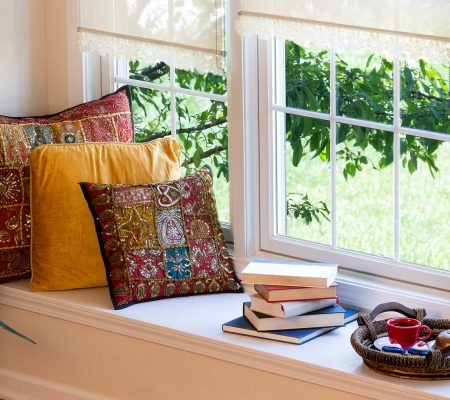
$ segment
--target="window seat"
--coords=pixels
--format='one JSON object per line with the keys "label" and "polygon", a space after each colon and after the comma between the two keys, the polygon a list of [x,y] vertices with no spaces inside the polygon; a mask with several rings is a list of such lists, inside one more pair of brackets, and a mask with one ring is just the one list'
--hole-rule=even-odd
{"label": "window seat", "polygon": [[[253,368],[275,374],[371,398],[400,399],[446,399],[450,394],[450,381],[412,381],[385,376],[372,371],[364,365],[350,345],[350,335],[356,328],[356,322],[322,336],[310,342],[299,346],[221,332],[221,324],[239,316],[242,311],[242,303],[248,300],[247,294],[220,294],[170,299],[140,304],[118,311],[113,311],[107,288],[84,289],[60,292],[48,292],[34,293],[30,291],[27,280],[0,285],[0,304],[126,336]],[[34,332],[26,332],[31,338]]]}

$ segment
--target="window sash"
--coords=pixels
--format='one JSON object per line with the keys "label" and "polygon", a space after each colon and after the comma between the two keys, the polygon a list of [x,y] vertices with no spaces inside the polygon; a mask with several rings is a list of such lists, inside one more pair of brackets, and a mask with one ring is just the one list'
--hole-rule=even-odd
{"label": "window sash", "polygon": [[[394,120],[392,125],[338,116],[336,110],[336,64],[334,52],[330,52],[330,113],[328,114],[287,107],[285,105],[283,86],[284,82],[284,73],[279,73],[284,67],[284,57],[276,52],[284,49],[284,41],[281,45],[275,41],[258,39],[258,50],[259,100],[260,132],[259,137],[260,167],[260,237],[259,250],[288,256],[323,262],[336,262],[344,268],[351,271],[362,272],[412,283],[420,282],[422,286],[448,290],[450,286],[450,274],[446,271],[400,261],[399,253],[400,243],[399,236],[400,217],[399,203],[400,193],[400,135],[405,134],[450,142],[450,135],[402,127],[400,125],[400,64],[397,58],[394,63]],[[338,123],[343,123],[388,131],[394,135],[394,216],[394,250],[393,259],[383,258],[337,247],[336,214],[336,127]],[[331,214],[332,220],[331,247],[285,236],[285,225],[279,221],[286,219],[285,201],[284,178],[284,147],[285,133],[282,125],[275,115],[281,112],[330,121],[331,183],[332,187]]]}
{"label": "window sash", "polygon": [[[186,95],[218,101],[224,102],[228,102],[228,95],[224,95],[183,88],[176,84],[175,75],[175,67],[170,66],[170,80],[169,84],[164,84],[142,81],[129,78],[128,60],[122,59],[115,59],[115,64],[111,75],[116,90],[122,84],[162,91],[170,94],[171,130],[171,137],[177,138],[177,131],[176,95]],[[226,241],[232,244],[231,223],[221,221],[221,225]]]}

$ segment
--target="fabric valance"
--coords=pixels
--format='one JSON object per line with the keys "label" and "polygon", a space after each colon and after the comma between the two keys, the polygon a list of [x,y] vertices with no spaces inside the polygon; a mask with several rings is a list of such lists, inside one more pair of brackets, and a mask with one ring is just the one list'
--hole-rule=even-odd
{"label": "fabric valance", "polygon": [[238,31],[245,36],[254,34],[265,37],[273,36],[294,41],[301,44],[318,48],[333,48],[337,50],[370,50],[388,55],[398,54],[410,59],[424,58],[430,61],[441,61],[450,59],[450,0],[243,0],[238,23]]}
{"label": "fabric valance", "polygon": [[212,72],[218,74],[223,73],[224,57],[224,8],[221,0],[79,0],[79,28],[81,48],[85,51],[97,51],[103,55],[109,54],[130,59],[140,58],[150,63],[163,61],[175,67],[185,69],[195,69],[200,72]]}

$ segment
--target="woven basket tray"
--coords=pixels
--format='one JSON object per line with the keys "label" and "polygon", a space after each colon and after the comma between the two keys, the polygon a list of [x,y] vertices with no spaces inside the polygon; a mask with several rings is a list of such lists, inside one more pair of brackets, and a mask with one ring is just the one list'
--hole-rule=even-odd
{"label": "woven basket tray", "polygon": [[426,313],[424,309],[411,309],[404,306],[399,303],[385,303],[379,305],[369,314],[362,314],[358,319],[358,327],[351,337],[351,343],[356,352],[362,357],[365,364],[369,367],[381,373],[394,376],[412,379],[431,380],[450,379],[450,346],[440,350],[435,348],[425,356],[400,354],[381,351],[375,348],[373,343],[376,339],[387,335],[386,320],[379,320],[375,321],[376,316],[384,312],[395,311],[400,313],[408,317],[417,319],[431,328],[432,332],[430,339],[434,339],[442,330],[450,329],[450,320],[444,319],[426,318]]}

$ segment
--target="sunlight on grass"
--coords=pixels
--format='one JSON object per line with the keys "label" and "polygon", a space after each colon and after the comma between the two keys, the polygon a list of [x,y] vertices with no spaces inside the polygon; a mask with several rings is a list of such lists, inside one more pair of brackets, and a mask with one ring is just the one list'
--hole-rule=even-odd
{"label": "sunlight on grass", "polygon": [[338,159],[336,166],[337,170],[337,243],[339,247],[374,255],[393,258],[393,227],[392,223],[393,209],[393,171],[392,164],[381,170],[374,169],[372,164],[378,166],[381,154],[369,146],[363,151],[344,140],[337,147],[337,152],[345,147],[353,151],[361,151],[362,155],[367,157],[369,163],[361,165],[362,171],[356,170],[356,174],[345,179],[343,173],[346,163],[343,159]]}
{"label": "sunlight on grass", "polygon": [[418,163],[418,169],[411,175],[406,168],[402,168],[400,177],[401,183],[401,239],[400,252],[402,261],[409,262],[431,266],[450,271],[450,248],[449,244],[450,238],[450,142],[441,145],[437,151],[436,164],[440,170],[433,179],[427,166],[422,163]]}
{"label": "sunlight on grass", "polygon": [[[400,246],[401,260],[442,269],[450,271],[450,144],[446,143],[437,150],[436,163],[440,171],[433,180],[426,164],[419,162],[417,171],[411,175],[406,168],[401,168],[401,242]],[[392,257],[393,236],[392,219],[393,212],[392,199],[392,165],[380,172],[367,166],[353,178],[349,177],[346,183],[342,173],[342,167],[338,161],[338,246],[373,254]],[[322,200],[331,205],[329,184],[330,178],[330,165],[317,159],[310,160],[306,155],[297,168],[292,165],[292,149],[288,145],[286,153],[286,183],[287,191],[298,191],[308,193],[313,204]],[[288,219],[287,234],[292,237],[326,244],[330,244],[330,223],[323,219],[321,224],[314,221],[308,226],[300,220]],[[376,161],[377,152],[369,146],[365,151],[368,158]]]}

